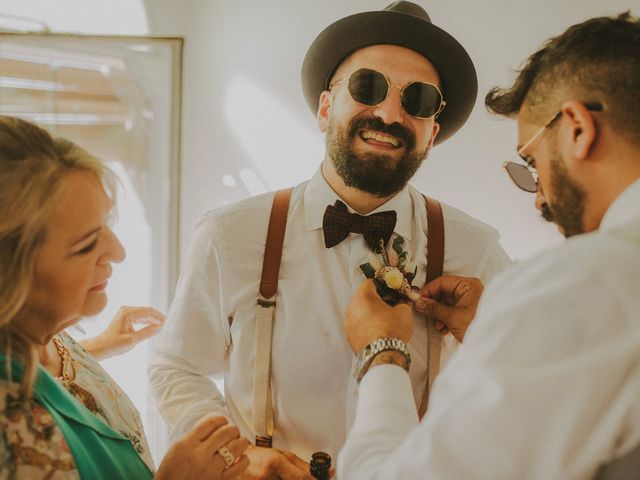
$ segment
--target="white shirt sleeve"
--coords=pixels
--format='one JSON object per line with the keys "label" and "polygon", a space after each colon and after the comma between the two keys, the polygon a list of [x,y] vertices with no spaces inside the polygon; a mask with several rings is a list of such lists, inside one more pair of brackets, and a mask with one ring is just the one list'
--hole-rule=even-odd
{"label": "white shirt sleeve", "polygon": [[210,377],[222,378],[225,354],[229,341],[229,326],[227,318],[222,313],[222,280],[220,276],[224,270],[221,257],[216,249],[222,242],[216,241],[218,230],[215,214],[211,213],[202,220],[198,226],[165,324],[154,344],[153,354],[149,369],[151,390],[157,407],[171,429],[171,437],[175,440],[185,433],[203,417],[210,414],[228,415],[223,396]]}
{"label": "white shirt sleeve", "polygon": [[[338,459],[337,471],[340,479],[406,478],[398,476],[405,460],[398,455],[399,448],[405,441],[410,431],[418,425],[418,417],[409,376],[401,367],[394,365],[379,365],[372,368],[361,381],[359,389],[356,419]],[[384,472],[395,472],[391,476]]]}
{"label": "white shirt sleeve", "polygon": [[497,237],[488,243],[484,254],[479,257],[483,260],[477,265],[475,275],[486,285],[494,278],[498,276],[499,274],[512,265],[512,261],[500,244]]}
{"label": "white shirt sleeve", "polygon": [[[361,383],[356,419],[338,460],[339,480],[440,478],[453,479],[483,478],[500,479],[591,479],[600,466],[640,442],[640,365],[637,360],[640,349],[640,333],[637,327],[637,283],[625,263],[633,260],[628,251],[619,254],[616,264],[600,245],[593,245],[577,258],[568,249],[530,261],[525,269],[512,269],[486,290],[476,317],[462,345],[435,382],[427,416],[418,425],[406,374],[396,366],[378,366],[369,371]],[[608,261],[609,270],[589,264],[598,248]]]}

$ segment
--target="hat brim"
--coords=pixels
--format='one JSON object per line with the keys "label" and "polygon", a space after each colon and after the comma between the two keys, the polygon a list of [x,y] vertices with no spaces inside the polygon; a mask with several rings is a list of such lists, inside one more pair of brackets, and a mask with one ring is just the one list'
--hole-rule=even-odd
{"label": "hat brim", "polygon": [[470,115],[476,100],[478,87],[476,70],[468,54],[461,44],[445,31],[429,22],[408,14],[382,10],[355,14],[336,21],[320,33],[311,45],[305,57],[302,68],[302,86],[306,101],[313,114],[317,113],[319,98],[323,90],[328,89],[330,81],[339,65],[350,55],[357,50],[372,45],[387,44],[405,47],[420,53],[432,63],[438,72],[444,97],[447,105],[439,117],[440,131],[434,143],[439,144],[446,140],[462,127]]}

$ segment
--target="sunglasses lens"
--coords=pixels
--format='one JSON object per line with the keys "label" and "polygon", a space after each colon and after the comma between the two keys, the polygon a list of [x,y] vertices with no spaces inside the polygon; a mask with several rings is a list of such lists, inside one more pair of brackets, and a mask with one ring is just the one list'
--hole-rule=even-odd
{"label": "sunglasses lens", "polygon": [[364,69],[360,69],[352,74],[349,80],[348,89],[353,99],[358,102],[366,105],[373,106],[378,105],[386,99],[389,86],[387,81],[383,74],[374,70]]}
{"label": "sunglasses lens", "polygon": [[413,116],[423,118],[428,118],[438,113],[442,100],[441,94],[435,86],[421,82],[413,82],[404,88],[402,96],[402,103],[403,107],[407,113]]}
{"label": "sunglasses lens", "polygon": [[537,183],[531,171],[525,166],[518,163],[508,162],[505,167],[511,178],[518,187],[525,191],[533,193],[537,192]]}

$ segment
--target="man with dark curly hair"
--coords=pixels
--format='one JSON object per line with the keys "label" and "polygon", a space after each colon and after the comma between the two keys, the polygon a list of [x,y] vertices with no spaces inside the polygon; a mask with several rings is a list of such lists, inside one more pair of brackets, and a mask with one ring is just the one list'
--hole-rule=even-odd
{"label": "man with dark curly hair", "polygon": [[[511,88],[493,88],[485,99],[490,111],[518,119],[519,139],[516,157],[503,165],[519,188],[537,195],[536,205],[569,239],[563,244],[503,273],[483,292],[479,279],[444,276],[424,286],[419,308],[438,319],[465,341],[435,383],[426,417],[419,425],[407,376],[402,367],[408,361],[400,351],[385,351],[374,357],[362,374],[356,420],[339,459],[338,474],[342,480],[355,478],[625,479],[638,478],[640,470],[640,224],[640,20],[627,13],[613,18],[594,18],[572,27],[530,56]],[[406,343],[412,336],[411,309],[403,304],[392,308],[380,301],[371,282],[359,288],[346,313],[346,334],[354,352],[379,338],[396,338]],[[433,300],[443,295],[447,304]]]}

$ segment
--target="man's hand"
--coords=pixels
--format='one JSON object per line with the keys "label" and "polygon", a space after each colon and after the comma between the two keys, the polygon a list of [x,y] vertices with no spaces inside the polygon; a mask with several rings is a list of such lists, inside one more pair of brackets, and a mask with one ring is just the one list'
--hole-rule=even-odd
{"label": "man's hand", "polygon": [[415,310],[437,320],[436,325],[442,333],[450,331],[458,341],[462,342],[467,329],[475,315],[478,303],[484,288],[480,280],[476,278],[452,276],[442,276],[425,285],[420,291],[421,297],[413,302]]}
{"label": "man's hand", "polygon": [[[140,342],[156,334],[163,325],[165,317],[161,312],[149,307],[129,307],[125,306],[120,308],[117,314],[104,331],[98,336],[80,342],[83,347],[97,359],[104,359],[127,352]],[[137,328],[140,324],[143,328]]]}
{"label": "man's hand", "polygon": [[298,457],[290,451],[283,451],[272,448],[257,447],[252,445],[246,450],[246,454],[249,459],[249,466],[239,478],[242,480],[314,480],[309,471],[309,464]]}
{"label": "man's hand", "polygon": [[345,312],[345,327],[347,338],[354,352],[357,353],[367,345],[380,338],[387,337],[397,338],[407,343],[411,337],[413,325],[413,315],[410,307],[406,304],[398,304],[392,307],[385,303],[377,293],[374,281],[369,278],[359,286]]}

